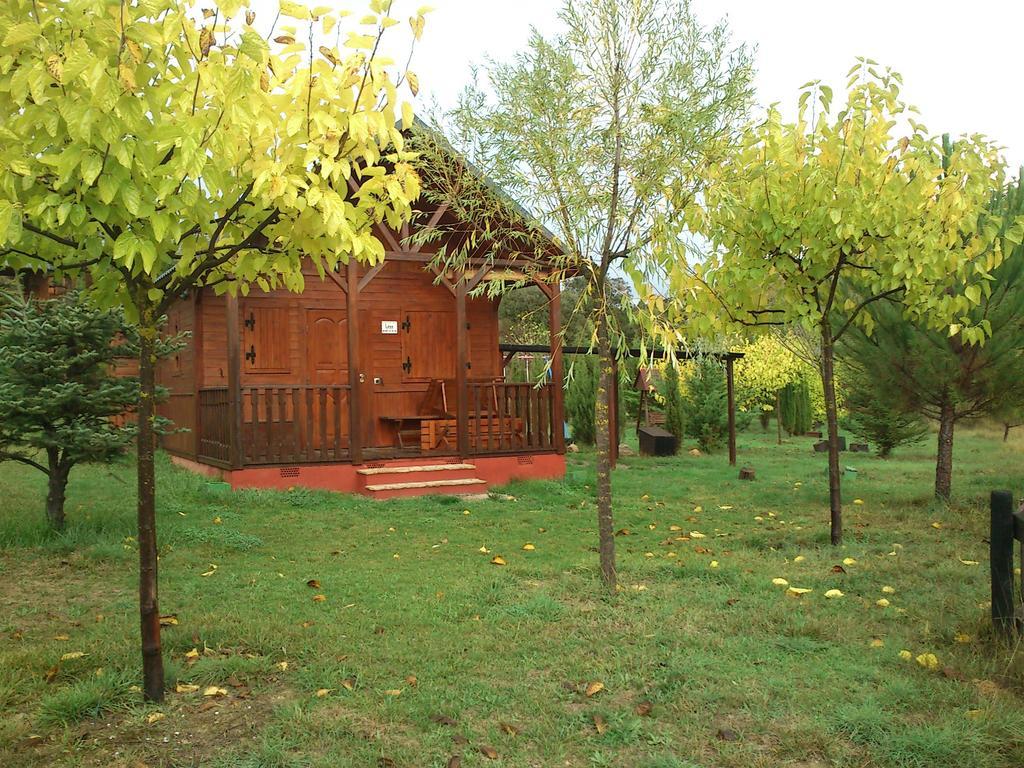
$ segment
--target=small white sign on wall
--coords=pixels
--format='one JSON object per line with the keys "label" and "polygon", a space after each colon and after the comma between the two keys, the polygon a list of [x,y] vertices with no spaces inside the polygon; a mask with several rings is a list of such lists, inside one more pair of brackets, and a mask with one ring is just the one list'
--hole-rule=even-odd
{"label": "small white sign on wall", "polygon": [[381,333],[385,335],[396,335],[398,332],[398,321],[385,321],[381,321]]}

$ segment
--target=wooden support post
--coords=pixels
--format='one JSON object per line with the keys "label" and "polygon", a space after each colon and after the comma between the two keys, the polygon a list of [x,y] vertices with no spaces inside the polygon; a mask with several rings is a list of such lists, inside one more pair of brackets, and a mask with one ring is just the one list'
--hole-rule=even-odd
{"label": "wooden support post", "polygon": [[993,625],[997,633],[1009,637],[1015,630],[1013,571],[1014,519],[1012,493],[1005,491],[992,491],[990,503],[991,522],[990,535],[991,610]]}
{"label": "wooden support post", "polygon": [[227,371],[228,404],[229,414],[229,456],[230,464],[233,469],[240,469],[243,465],[242,426],[241,356],[241,340],[239,303],[237,294],[229,293],[226,297]]}
{"label": "wooden support post", "polygon": [[349,457],[352,464],[361,464],[363,460],[362,455],[363,432],[361,379],[362,371],[360,356],[359,302],[360,286],[357,263],[351,258],[346,268],[347,274],[346,310],[347,314],[349,383]]}
{"label": "wooden support post", "polygon": [[734,378],[734,362],[732,357],[726,357],[726,364],[727,389],[728,409],[728,436],[729,462],[731,466],[735,466],[737,461],[736,448],[736,424]]}
{"label": "wooden support post", "polygon": [[565,440],[564,389],[565,385],[562,336],[561,327],[561,305],[560,284],[552,285],[549,300],[549,342],[550,346],[553,405],[551,417],[553,434],[553,444],[558,454],[565,454]]}
{"label": "wooden support post", "polygon": [[202,288],[195,288],[192,295],[192,308],[193,312],[191,337],[188,342],[192,352],[191,357],[193,388],[193,428],[192,432],[193,444],[193,459],[198,460],[201,444],[201,439],[204,426],[202,423],[201,392],[203,385],[203,373],[202,366],[197,363],[203,359]]}
{"label": "wooden support post", "polygon": [[467,283],[464,275],[458,279],[455,296],[456,302],[457,357],[456,362],[457,450],[462,458],[468,457],[470,450],[468,395],[468,380],[467,375],[469,362],[468,353],[467,312],[466,302],[467,296]]}
{"label": "wooden support post", "polygon": [[611,385],[608,393],[609,403],[609,442],[611,467],[615,469],[619,456],[619,369],[617,357],[613,356],[612,365]]}

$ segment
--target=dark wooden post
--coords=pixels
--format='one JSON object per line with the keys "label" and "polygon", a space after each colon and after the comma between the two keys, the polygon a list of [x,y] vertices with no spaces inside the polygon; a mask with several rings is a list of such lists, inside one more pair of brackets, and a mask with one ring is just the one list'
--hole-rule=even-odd
{"label": "dark wooden post", "polygon": [[553,434],[553,443],[557,453],[565,454],[564,373],[563,349],[561,329],[561,307],[560,284],[550,285],[549,316],[549,337],[551,360],[551,372],[553,392],[552,424]]}
{"label": "dark wooden post", "polygon": [[467,370],[469,362],[468,355],[467,312],[466,308],[467,290],[467,284],[464,274],[458,280],[456,287],[456,321],[457,343],[456,378],[457,420],[457,449],[462,458],[468,457],[470,450],[469,420],[468,409],[468,387]]}
{"label": "dark wooden post", "polygon": [[1010,635],[1014,629],[1013,545],[1014,541],[1014,521],[1012,492],[1004,491],[992,491],[990,505],[991,518],[990,541],[991,596],[991,614],[994,627],[999,634]]}
{"label": "dark wooden post", "polygon": [[363,375],[360,357],[359,290],[358,264],[351,258],[346,269],[347,285],[346,300],[349,379],[349,456],[352,464],[362,464],[363,433],[361,379]]}
{"label": "dark wooden post", "polygon": [[726,360],[727,395],[728,403],[728,434],[729,462],[731,466],[735,466],[737,461],[736,448],[736,425],[734,381],[734,359],[729,355]]}
{"label": "dark wooden post", "polygon": [[612,367],[611,386],[608,394],[609,402],[609,441],[611,467],[615,469],[619,456],[619,369],[617,357],[613,356]]}
{"label": "dark wooden post", "polygon": [[203,358],[202,288],[193,289],[192,301],[193,313],[192,331],[190,340],[193,387],[193,458],[198,460],[201,446],[201,439],[204,426],[202,422],[201,391],[204,383],[202,366],[198,364]]}
{"label": "dark wooden post", "polygon": [[239,322],[240,318],[239,305],[237,294],[228,293],[226,299],[227,365],[227,377],[229,420],[229,454],[231,467],[237,470],[243,466],[242,425],[241,358],[241,336]]}

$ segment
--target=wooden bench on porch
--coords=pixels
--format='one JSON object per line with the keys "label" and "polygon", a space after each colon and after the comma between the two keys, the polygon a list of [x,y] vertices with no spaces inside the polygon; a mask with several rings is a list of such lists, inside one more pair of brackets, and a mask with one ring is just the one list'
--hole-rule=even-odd
{"label": "wooden bench on porch", "polygon": [[[415,414],[397,414],[381,416],[381,420],[395,427],[397,446],[402,449],[418,446],[421,452],[432,452],[456,449],[458,421],[448,398],[449,387],[454,388],[454,383],[438,379],[430,382]],[[498,418],[498,398],[496,382],[489,380],[484,385],[490,384],[489,396],[481,412],[470,410],[470,446],[473,450],[482,445],[510,446],[521,437],[523,430],[522,420],[510,417]]]}

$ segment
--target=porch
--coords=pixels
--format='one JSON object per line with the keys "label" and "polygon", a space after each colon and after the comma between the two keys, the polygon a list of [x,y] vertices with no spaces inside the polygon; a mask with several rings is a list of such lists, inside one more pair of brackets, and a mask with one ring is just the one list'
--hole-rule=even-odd
{"label": "porch", "polygon": [[371,418],[392,425],[393,443],[386,446],[365,444],[360,426],[367,422],[355,409],[350,385],[270,385],[230,387],[203,387],[199,391],[196,443],[198,462],[228,470],[256,467],[370,462],[393,459],[446,459],[564,452],[564,435],[559,410],[561,394],[551,382],[539,385],[498,381],[465,381],[465,408],[458,397],[451,398],[452,382],[434,380],[413,413],[377,409]]}

